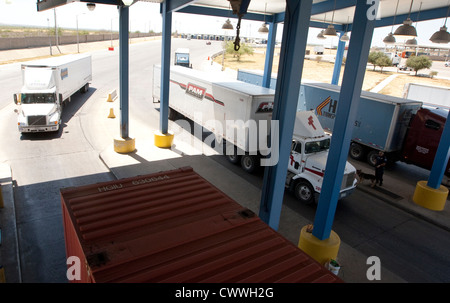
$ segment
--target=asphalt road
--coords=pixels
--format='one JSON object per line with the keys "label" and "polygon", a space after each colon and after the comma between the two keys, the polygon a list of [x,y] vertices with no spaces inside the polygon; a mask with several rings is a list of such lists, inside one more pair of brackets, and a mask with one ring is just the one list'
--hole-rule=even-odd
{"label": "asphalt road", "polygon": [[[93,79],[89,93],[75,95],[63,116],[63,129],[56,134],[21,135],[17,130],[15,107],[11,96],[20,89],[21,83],[20,69],[18,64],[0,66],[0,84],[3,88],[0,92],[0,133],[2,140],[0,152],[0,161],[10,164],[15,182],[14,193],[16,204],[20,254],[23,282],[66,282],[65,254],[59,191],[60,188],[96,183],[114,179],[99,158],[98,153],[110,145],[107,134],[119,134],[119,119],[111,120],[104,125],[98,122],[98,113],[106,115],[104,99],[107,93],[119,86],[117,52],[93,51]],[[379,256],[384,266],[408,282],[450,282],[450,261],[447,253],[450,249],[449,233],[385,203],[357,189],[354,194],[342,200],[338,205],[333,229],[352,247],[365,254]],[[131,45],[130,50],[130,134],[133,134],[134,121],[149,123],[156,128],[159,123],[159,114],[152,102],[152,65],[160,63],[160,42],[154,41]],[[215,50],[220,50],[219,42],[207,47],[203,41],[175,39],[172,45],[173,51],[178,47],[190,47],[194,68]],[[286,192],[284,205],[313,222],[315,213],[315,205],[302,205],[290,194]],[[213,157],[226,168],[243,177],[256,186],[261,187],[263,173],[247,174],[221,156]],[[397,170],[385,172],[395,174],[399,178],[412,178],[425,172],[406,166],[398,165]]]}

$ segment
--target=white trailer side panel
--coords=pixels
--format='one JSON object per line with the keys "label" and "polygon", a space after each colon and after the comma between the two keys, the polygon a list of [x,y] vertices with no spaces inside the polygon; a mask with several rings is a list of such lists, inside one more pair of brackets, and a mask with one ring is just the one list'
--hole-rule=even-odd
{"label": "white trailer side panel", "polygon": [[[261,152],[267,155],[267,148],[260,150],[260,146],[267,147],[267,134],[270,130],[270,123],[272,114],[274,95],[274,90],[234,80],[225,79],[219,76],[196,70],[188,69],[184,67],[172,66],[170,76],[169,107],[214,133],[217,137],[225,139],[244,151],[251,153]],[[161,69],[160,65],[155,65],[153,77],[153,99],[160,100],[160,83]],[[264,134],[259,135],[260,122],[265,124]],[[256,127],[257,134],[248,135]]]}

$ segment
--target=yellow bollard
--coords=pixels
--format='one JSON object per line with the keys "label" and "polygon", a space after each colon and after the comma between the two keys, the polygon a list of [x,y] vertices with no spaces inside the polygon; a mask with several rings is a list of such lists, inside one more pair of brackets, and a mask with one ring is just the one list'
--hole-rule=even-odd
{"label": "yellow bollard", "polygon": [[3,266],[0,265],[0,283],[6,283],[6,280]]}
{"label": "yellow bollard", "polygon": [[113,108],[110,108],[110,112],[108,116],[108,118],[116,118],[116,116],[114,114]]}
{"label": "yellow bollard", "polygon": [[431,210],[440,211],[444,210],[449,191],[445,186],[441,185],[439,189],[435,189],[428,186],[426,181],[418,181],[416,185],[415,191],[413,197],[413,201],[418,205]]}
{"label": "yellow bollard", "polygon": [[1,186],[2,187],[0,184],[0,208],[4,208],[4,202],[2,192]]}
{"label": "yellow bollard", "polygon": [[331,260],[336,260],[341,242],[339,236],[332,230],[330,236],[327,240],[321,240],[315,237],[312,233],[313,225],[307,225],[302,228],[301,231],[298,247],[322,265],[324,265]]}

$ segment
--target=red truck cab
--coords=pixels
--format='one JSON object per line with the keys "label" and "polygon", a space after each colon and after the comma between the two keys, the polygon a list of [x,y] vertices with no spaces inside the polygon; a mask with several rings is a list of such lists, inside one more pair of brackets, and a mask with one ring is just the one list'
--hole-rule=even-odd
{"label": "red truck cab", "polygon": [[[413,164],[420,167],[430,170],[432,166],[435,156],[445,124],[448,113],[446,110],[433,108],[421,108],[410,121],[409,127],[402,150],[402,157],[404,162]],[[445,175],[450,176],[450,162],[448,162],[445,172]]]}

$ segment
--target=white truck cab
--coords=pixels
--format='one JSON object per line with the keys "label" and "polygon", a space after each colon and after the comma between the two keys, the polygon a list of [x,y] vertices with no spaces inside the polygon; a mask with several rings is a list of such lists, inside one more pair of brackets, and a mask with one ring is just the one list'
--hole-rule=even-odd
{"label": "white truck cab", "polygon": [[[296,120],[294,128],[293,137],[286,181],[286,187],[293,191],[296,197],[304,203],[318,202],[317,198],[321,191],[331,139],[330,135],[325,133],[318,119],[313,111],[299,111],[296,115]],[[356,169],[348,161],[346,164],[339,199],[348,195],[355,189],[357,181],[356,178]]]}

